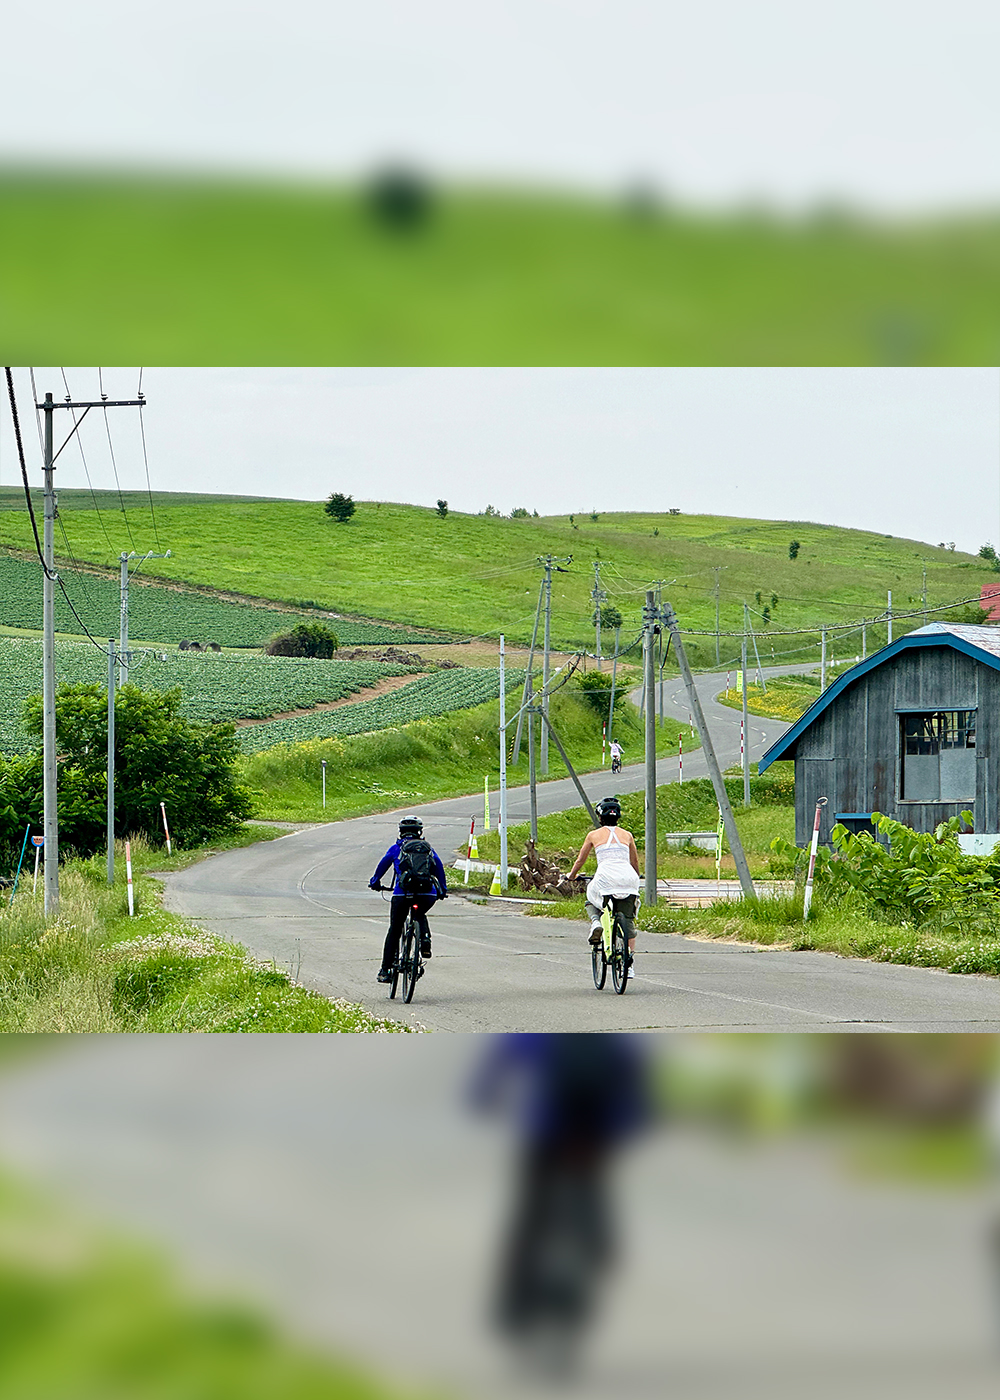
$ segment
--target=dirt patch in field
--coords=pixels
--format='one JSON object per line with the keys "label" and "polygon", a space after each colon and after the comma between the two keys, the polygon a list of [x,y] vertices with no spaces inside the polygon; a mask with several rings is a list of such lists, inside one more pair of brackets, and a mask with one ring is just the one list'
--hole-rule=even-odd
{"label": "dirt patch in field", "polygon": [[365,687],[359,692],[332,702],[321,702],[311,706],[273,714],[263,718],[244,718],[235,720],[236,727],[242,727],[267,723],[274,720],[289,719],[329,710],[376,697],[399,689],[421,678],[421,676],[408,675],[387,677],[372,685]]}

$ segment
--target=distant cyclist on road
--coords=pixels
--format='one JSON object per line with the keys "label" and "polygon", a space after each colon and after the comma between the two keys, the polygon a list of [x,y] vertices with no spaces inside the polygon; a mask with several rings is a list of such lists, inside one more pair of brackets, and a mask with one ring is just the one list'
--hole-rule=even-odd
{"label": "distant cyclist on road", "polygon": [[425,960],[431,957],[431,939],[426,914],[438,898],[447,898],[446,876],[442,862],[431,846],[422,839],[423,823],[417,816],[407,816],[400,821],[398,838],[381,859],[369,883],[370,889],[378,888],[382,876],[391,866],[394,870],[393,894],[390,903],[390,920],[383,950],[381,968],[376,979],[381,983],[391,983],[393,966],[397,958],[400,938],[409,908],[416,903],[421,936],[420,955]]}
{"label": "distant cyclist on road", "polygon": [[633,975],[632,962],[635,940],[634,918],[636,902],[640,886],[639,862],[634,839],[630,832],[618,828],[622,807],[616,797],[608,797],[598,804],[596,811],[601,827],[588,833],[569,875],[570,880],[576,876],[593,852],[597,861],[597,872],[586,887],[586,911],[591,920],[590,942],[597,944],[602,938],[601,919],[604,897],[613,896],[615,910],[620,916],[628,940],[629,952],[629,976]]}
{"label": "distant cyclist on road", "polygon": [[612,773],[617,773],[621,771],[623,752],[622,747],[618,740],[612,739],[610,744],[611,766]]}

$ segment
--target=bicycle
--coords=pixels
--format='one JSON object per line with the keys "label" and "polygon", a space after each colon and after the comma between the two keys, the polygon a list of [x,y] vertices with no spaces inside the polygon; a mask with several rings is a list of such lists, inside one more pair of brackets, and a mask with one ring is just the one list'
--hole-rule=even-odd
{"label": "bicycle", "polygon": [[[424,964],[420,952],[420,935],[419,906],[415,898],[408,912],[400,938],[396,957],[391,970],[392,976],[389,985],[389,999],[395,999],[400,980],[402,982],[402,1001],[408,1005],[412,1000],[416,983],[424,973]],[[380,892],[394,894],[393,887],[375,886]]]}
{"label": "bicycle", "polygon": [[602,941],[592,945],[592,971],[596,990],[602,990],[605,986],[608,966],[611,965],[613,989],[617,995],[623,994],[627,987],[630,958],[627,939],[620,914],[614,907],[614,896],[606,895],[603,900],[602,925]]}
{"label": "bicycle", "polygon": [[611,771],[612,775],[620,774],[622,769],[622,762],[619,756],[616,755],[612,757],[611,766]]}

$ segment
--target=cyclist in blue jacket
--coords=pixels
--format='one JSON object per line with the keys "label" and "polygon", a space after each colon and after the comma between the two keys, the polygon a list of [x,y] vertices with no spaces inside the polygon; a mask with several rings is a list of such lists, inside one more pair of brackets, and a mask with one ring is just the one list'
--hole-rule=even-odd
{"label": "cyclist in blue jacket", "polygon": [[370,888],[375,889],[391,866],[394,870],[393,894],[390,903],[390,922],[383,949],[382,962],[377,979],[381,984],[391,982],[393,966],[397,958],[399,943],[408,910],[416,903],[421,942],[420,953],[422,958],[428,959],[432,956],[430,933],[426,915],[437,899],[448,897],[444,867],[437,853],[428,846],[429,858],[428,890],[418,892],[405,891],[402,885],[400,865],[403,845],[409,841],[421,841],[424,823],[416,816],[407,816],[400,821],[398,838],[381,859],[369,883]]}

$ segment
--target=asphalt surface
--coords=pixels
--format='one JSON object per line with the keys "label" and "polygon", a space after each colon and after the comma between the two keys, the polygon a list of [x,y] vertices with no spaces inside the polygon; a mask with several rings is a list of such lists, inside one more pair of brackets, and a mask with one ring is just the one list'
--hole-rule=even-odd
{"label": "asphalt surface", "polygon": [[[660,934],[639,935],[635,976],[623,997],[593,989],[585,929],[581,921],[527,918],[518,904],[469,902],[460,895],[439,903],[432,913],[433,957],[408,1009],[375,982],[389,912],[382,896],[367,890],[367,881],[396,834],[398,813],[386,813],[297,831],[277,840],[221,855],[168,878],[165,905],[289,970],[300,983],[329,997],[344,997],[406,1023],[452,1032],[615,1030],[906,1031],[990,1031],[1000,1029],[1000,987],[990,979],[851,960],[825,954],[775,951]],[[429,838],[444,856],[460,847],[482,799],[464,797],[420,805]],[[725,683],[725,674],[698,677],[698,688],[722,766],[739,760],[740,714],[713,700]],[[643,768],[632,764],[613,785],[608,772],[587,774],[582,781],[591,799],[644,787]],[[539,785],[538,812],[554,813],[580,802],[570,779]],[[788,726],[751,716],[748,751],[755,760]],[[664,682],[664,711],[686,722],[688,705],[679,680]],[[508,812],[511,823],[528,820],[528,792],[525,786],[509,791]],[[706,775],[706,757],[697,749],[684,758],[684,779]],[[677,780],[677,758],[659,760],[658,782]]]}

